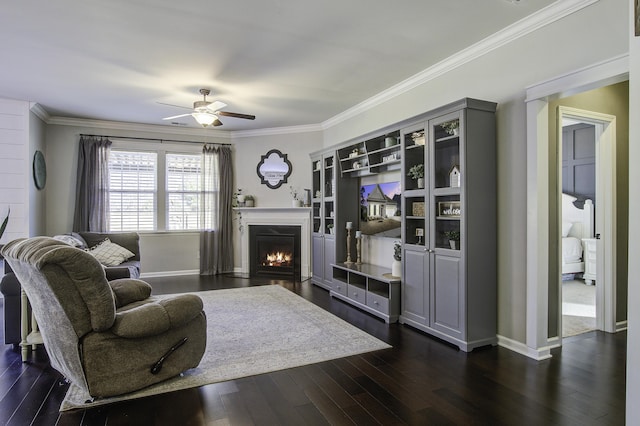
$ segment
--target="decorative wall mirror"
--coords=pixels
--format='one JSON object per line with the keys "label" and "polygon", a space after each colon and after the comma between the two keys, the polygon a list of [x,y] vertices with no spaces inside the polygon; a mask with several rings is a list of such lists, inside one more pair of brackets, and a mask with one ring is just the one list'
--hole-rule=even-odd
{"label": "decorative wall mirror", "polygon": [[261,160],[257,166],[257,174],[261,179],[261,183],[266,185],[272,189],[278,189],[282,184],[287,183],[288,178],[292,172],[292,165],[287,158],[287,154],[282,154],[278,149],[272,149],[265,155],[261,156]]}

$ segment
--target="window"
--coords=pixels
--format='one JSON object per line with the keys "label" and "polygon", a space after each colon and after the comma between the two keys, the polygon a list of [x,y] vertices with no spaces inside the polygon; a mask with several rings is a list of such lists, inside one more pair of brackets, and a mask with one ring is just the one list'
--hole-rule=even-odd
{"label": "window", "polygon": [[109,158],[109,171],[110,231],[117,231],[156,230],[156,208],[157,204],[156,187],[157,154],[153,152],[132,152],[111,150]]}
{"label": "window", "polygon": [[202,163],[200,155],[184,154],[166,154],[166,188],[167,210],[167,230],[197,230],[202,228],[201,223],[201,183]]}
{"label": "window", "polygon": [[198,230],[202,229],[203,211],[202,175],[203,171],[202,155],[194,152],[168,152],[162,149],[155,149],[144,151],[133,151],[123,146],[110,149],[109,165],[110,179],[109,183],[110,203],[110,231],[161,231]]}

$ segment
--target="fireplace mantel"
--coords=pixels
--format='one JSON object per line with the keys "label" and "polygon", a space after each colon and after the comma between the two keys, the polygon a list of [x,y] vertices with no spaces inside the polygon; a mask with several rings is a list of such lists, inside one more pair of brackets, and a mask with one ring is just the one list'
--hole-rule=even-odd
{"label": "fireplace mantel", "polygon": [[242,258],[241,273],[249,274],[249,236],[248,227],[252,225],[292,225],[301,227],[301,274],[303,280],[311,276],[311,208],[301,207],[239,207],[232,209],[239,214],[243,229],[241,236],[241,252]]}

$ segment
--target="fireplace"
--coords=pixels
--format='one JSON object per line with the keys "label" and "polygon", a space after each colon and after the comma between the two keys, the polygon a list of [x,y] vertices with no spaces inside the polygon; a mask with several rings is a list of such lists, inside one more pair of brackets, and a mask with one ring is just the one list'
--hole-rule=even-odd
{"label": "fireplace", "polygon": [[[254,245],[250,240],[250,229],[256,226],[278,227],[280,226],[299,228],[293,232],[300,232],[298,252],[299,256],[301,279],[305,279],[311,276],[311,237],[312,233],[311,218],[311,209],[302,207],[300,208],[284,207],[238,207],[234,209],[242,223],[244,231],[241,231],[241,266],[237,272],[248,275],[252,274],[251,270],[250,249]],[[293,274],[297,276],[298,272],[295,270]]]}
{"label": "fireplace", "polygon": [[276,225],[249,225],[249,262],[250,276],[261,276],[289,278],[301,280],[301,230],[300,226]]}

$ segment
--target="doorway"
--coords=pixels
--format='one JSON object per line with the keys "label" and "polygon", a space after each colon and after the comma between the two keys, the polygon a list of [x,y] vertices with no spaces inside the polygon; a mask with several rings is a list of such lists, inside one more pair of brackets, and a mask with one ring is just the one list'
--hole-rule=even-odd
{"label": "doorway", "polygon": [[[560,196],[558,205],[560,209],[561,229],[570,219],[567,211],[576,208],[583,211],[582,223],[573,224],[583,228],[574,234],[579,241],[582,253],[580,267],[575,269],[568,268],[565,259],[565,248],[571,244],[564,235],[560,236],[562,272],[578,271],[569,280],[566,273],[561,275],[559,289],[561,306],[559,322],[563,338],[593,329],[616,332],[615,273],[615,222],[616,188],[615,184],[616,116],[562,106],[558,106],[558,139],[563,141],[558,153]],[[589,203],[590,198],[594,202],[595,219]],[[568,204],[567,193],[575,199]],[[590,288],[589,284],[595,284],[595,288]]]}
{"label": "doorway", "polygon": [[594,206],[598,205],[596,197],[596,141],[597,137],[595,125],[571,118],[565,117],[561,121],[562,135],[560,149],[562,203],[560,204],[562,225],[561,232],[561,282],[560,286],[561,332],[563,338],[582,334],[596,329],[595,252],[595,224],[593,218]]}

